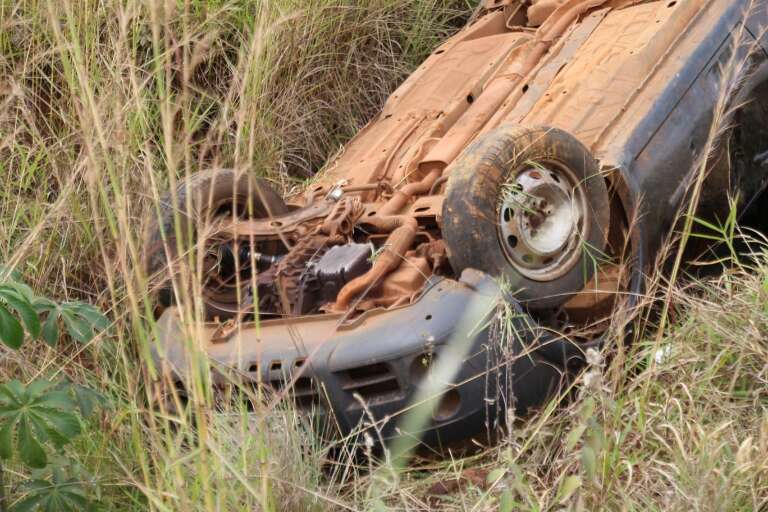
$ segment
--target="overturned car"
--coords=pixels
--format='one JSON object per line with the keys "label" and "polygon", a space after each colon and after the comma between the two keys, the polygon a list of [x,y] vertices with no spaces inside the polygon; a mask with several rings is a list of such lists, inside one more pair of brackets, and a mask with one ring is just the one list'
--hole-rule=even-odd
{"label": "overturned car", "polygon": [[[492,431],[510,414],[521,416],[544,403],[582,363],[586,348],[601,346],[612,312],[621,305],[630,307],[643,290],[644,278],[688,193],[692,172],[712,137],[710,128],[723,91],[723,69],[734,57],[749,60],[749,72],[732,101],[733,116],[709,168],[699,211],[716,213],[736,191],[745,203],[762,191],[768,178],[768,77],[763,30],[768,14],[766,6],[739,0],[489,0],[472,23],[439,47],[391,96],[381,111],[302,193],[284,198],[252,173],[227,169],[201,172],[183,183],[163,201],[160,219],[146,247],[146,266],[155,283],[159,339],[153,357],[171,380],[183,386],[192,370],[178,297],[199,288],[206,322],[198,331],[211,364],[222,379],[236,378],[290,394],[298,406],[330,418],[343,436],[371,424],[384,440],[400,435],[398,422],[445,349],[464,343],[463,357],[420,434],[427,444],[445,443]],[[195,247],[203,279],[192,285],[177,270],[187,247]],[[496,321],[500,307],[507,311],[507,332]]]}

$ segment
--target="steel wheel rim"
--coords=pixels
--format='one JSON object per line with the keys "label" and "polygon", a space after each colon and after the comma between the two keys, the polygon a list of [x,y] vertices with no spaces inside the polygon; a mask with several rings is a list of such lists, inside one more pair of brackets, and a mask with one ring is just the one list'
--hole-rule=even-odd
{"label": "steel wheel rim", "polygon": [[498,211],[498,237],[506,258],[516,271],[526,278],[541,282],[553,281],[568,273],[578,262],[588,237],[589,215],[585,193],[575,174],[562,164],[554,161],[527,164],[514,173],[502,188]]}

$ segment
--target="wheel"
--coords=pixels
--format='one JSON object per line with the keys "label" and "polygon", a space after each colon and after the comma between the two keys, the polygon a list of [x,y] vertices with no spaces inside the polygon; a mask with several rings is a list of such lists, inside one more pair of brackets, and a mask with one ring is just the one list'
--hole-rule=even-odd
{"label": "wheel", "polygon": [[516,294],[516,298],[532,309],[554,308],[564,303],[571,295],[580,291],[591,278],[603,254],[610,220],[609,196],[604,178],[600,175],[598,164],[587,149],[574,136],[555,128],[506,125],[486,134],[470,145],[450,168],[443,211],[443,234],[451,264],[458,274],[467,268],[474,268],[505,280]]}
{"label": "wheel", "polygon": [[[208,224],[216,217],[233,216],[248,218],[262,218],[283,215],[290,210],[280,196],[264,179],[254,177],[246,172],[229,169],[217,169],[198,173],[181,182],[176,189],[176,209],[170,192],[160,200],[158,220],[152,226],[148,235],[144,253],[144,267],[151,281],[157,316],[166,308],[174,304],[176,299],[173,287],[173,277],[178,275],[179,247],[192,248],[197,240],[199,227]],[[238,299],[242,300],[231,283],[222,283],[220,278],[218,287],[212,286],[216,272],[210,269],[220,269],[223,265],[208,261],[203,264],[205,276],[203,291],[207,317],[231,318],[239,309]],[[217,259],[222,260],[218,252]]]}

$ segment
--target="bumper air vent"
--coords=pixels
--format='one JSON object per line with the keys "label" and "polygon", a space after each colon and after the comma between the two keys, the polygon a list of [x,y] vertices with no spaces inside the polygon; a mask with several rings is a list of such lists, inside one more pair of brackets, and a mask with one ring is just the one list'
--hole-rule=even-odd
{"label": "bumper air vent", "polygon": [[390,366],[384,363],[377,363],[340,372],[336,374],[341,378],[342,385],[342,389],[347,392],[360,395],[361,398],[367,402],[373,402],[384,401],[397,395],[400,393],[400,386],[396,377]]}
{"label": "bumper air vent", "polygon": [[[312,377],[302,376],[297,379],[289,391],[289,395],[299,409],[303,409],[318,408],[321,404],[320,394],[318,386]],[[280,392],[286,388],[286,382],[283,380],[271,380],[270,385],[276,392]]]}

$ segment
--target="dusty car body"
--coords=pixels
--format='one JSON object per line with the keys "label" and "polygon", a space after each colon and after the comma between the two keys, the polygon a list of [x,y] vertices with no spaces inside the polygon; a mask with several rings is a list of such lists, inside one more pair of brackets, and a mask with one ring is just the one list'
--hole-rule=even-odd
{"label": "dusty car body", "polygon": [[[421,434],[427,444],[453,441],[490,431],[510,410],[520,416],[541,405],[583,359],[585,348],[600,346],[611,313],[618,304],[631,305],[685,197],[691,170],[705,145],[720,92],[722,67],[732,54],[736,30],[746,20],[739,53],[754,45],[752,74],[743,87],[745,103],[724,147],[729,165],[712,170],[701,208],[713,210],[722,205],[728,192],[738,190],[746,200],[763,190],[768,174],[760,156],[766,149],[764,65],[766,6],[737,0],[632,1],[628,0],[488,0],[477,19],[437,49],[390,97],[381,112],[332,160],[311,187],[282,201],[261,180],[233,171],[207,172],[182,185],[168,212],[187,217],[205,210],[211,225],[195,242],[206,244],[204,296],[208,322],[201,330],[206,350],[217,371],[227,367],[241,379],[289,391],[298,405],[332,417],[342,435],[356,432],[363,423],[374,424],[384,440],[397,435],[398,414],[407,409],[435,357],[456,339],[457,325],[469,310],[474,316],[465,358]],[[182,384],[189,371],[188,348],[174,297],[183,291],[178,285],[162,284],[157,303],[159,340],[154,359]],[[172,220],[164,218],[148,250],[148,269],[164,283],[175,254]],[[503,340],[494,321],[501,303],[512,311],[512,339]],[[256,204],[246,216],[221,205],[234,198]],[[191,197],[201,189],[209,207]],[[472,304],[483,303],[482,315]]]}

